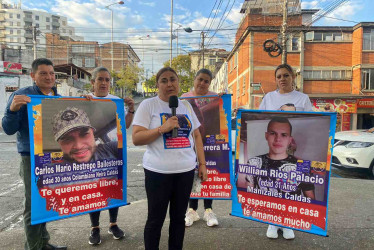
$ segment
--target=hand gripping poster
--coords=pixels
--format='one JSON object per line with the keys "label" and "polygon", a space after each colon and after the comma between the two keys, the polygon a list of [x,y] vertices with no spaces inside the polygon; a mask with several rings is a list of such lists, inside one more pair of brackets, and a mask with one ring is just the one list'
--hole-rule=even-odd
{"label": "hand gripping poster", "polygon": [[193,188],[193,192],[191,194],[190,198],[219,199],[230,199],[231,197],[230,171],[232,159],[231,142],[231,95],[224,95],[220,97],[216,96],[190,97],[182,98],[182,102],[189,102],[198,119],[201,124],[199,130],[202,136],[208,177],[207,181],[201,183],[201,188]]}
{"label": "hand gripping poster", "polygon": [[252,220],[289,228],[324,236],[327,236],[328,200],[330,177],[330,168],[333,142],[336,124],[336,113],[282,111],[284,112],[266,112],[255,110],[239,110],[237,118],[237,127],[236,148],[233,189],[232,215]]}
{"label": "hand gripping poster", "polygon": [[124,115],[124,104],[122,99],[98,99],[88,100],[80,98],[49,97],[41,96],[31,96],[31,101],[28,105],[28,113],[30,137],[31,173],[32,182],[31,193],[32,197],[31,210],[31,223],[34,224],[61,219],[94,211],[127,205],[126,182],[126,135]]}

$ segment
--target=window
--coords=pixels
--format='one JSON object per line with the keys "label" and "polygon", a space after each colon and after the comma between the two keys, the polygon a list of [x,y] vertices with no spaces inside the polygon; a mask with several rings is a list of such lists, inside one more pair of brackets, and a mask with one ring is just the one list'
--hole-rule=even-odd
{"label": "window", "polygon": [[46,29],[49,30],[50,30],[50,25],[46,25]]}
{"label": "window", "polygon": [[28,18],[32,19],[32,15],[30,14],[26,14],[25,17]]}
{"label": "window", "polygon": [[365,29],[363,35],[363,50],[374,50],[374,29]]}
{"label": "window", "polygon": [[311,80],[347,80],[351,79],[352,75],[352,74],[351,70],[305,70],[304,73],[304,79]]}
{"label": "window", "polygon": [[351,33],[337,32],[322,32],[313,31],[305,33],[305,40],[308,41],[322,41],[327,42],[346,41],[351,41],[352,39],[352,35]]}
{"label": "window", "polygon": [[[300,37],[297,35],[288,35],[287,42],[287,51],[300,51]],[[282,35],[278,36],[278,42],[281,46],[282,43]]]}
{"label": "window", "polygon": [[215,65],[216,61],[214,58],[209,58],[209,65]]}
{"label": "window", "polygon": [[362,72],[361,89],[364,90],[369,90],[374,91],[374,69],[363,69]]}
{"label": "window", "polygon": [[14,40],[12,36],[10,39],[10,42],[13,42]]}
{"label": "window", "polygon": [[62,25],[65,26],[66,26],[66,21],[62,21]]}
{"label": "window", "polygon": [[13,30],[11,28],[10,33],[11,34],[13,34]]}
{"label": "window", "polygon": [[96,67],[95,66],[95,59],[90,57],[86,57],[85,60],[85,67],[90,68]]}
{"label": "window", "polygon": [[300,49],[299,43],[300,39],[299,37],[292,37],[291,47],[290,45],[291,50],[289,51],[299,51]]}
{"label": "window", "polygon": [[50,22],[50,17],[46,17],[46,22]]}
{"label": "window", "polygon": [[82,67],[82,59],[80,58],[72,58],[72,63],[79,67]]}
{"label": "window", "polygon": [[20,43],[21,43],[21,38],[17,38],[17,42]]}
{"label": "window", "polygon": [[21,34],[21,30],[17,30],[17,34]]}
{"label": "window", "polygon": [[35,17],[35,20],[39,20],[39,16],[37,14]]}
{"label": "window", "polygon": [[39,23],[36,23],[35,27],[36,25],[36,28],[39,28]]}
{"label": "window", "polygon": [[17,19],[20,19],[21,17],[21,15],[19,14],[17,14]]}
{"label": "window", "polygon": [[13,22],[9,22],[9,26],[13,26]]}
{"label": "window", "polygon": [[13,18],[13,14],[11,13],[9,13],[9,18]]}
{"label": "window", "polygon": [[93,45],[78,44],[76,45],[72,45],[72,52],[75,53],[95,53],[95,46]]}
{"label": "window", "polygon": [[19,22],[17,22],[17,26],[20,27],[21,25],[21,23]]}

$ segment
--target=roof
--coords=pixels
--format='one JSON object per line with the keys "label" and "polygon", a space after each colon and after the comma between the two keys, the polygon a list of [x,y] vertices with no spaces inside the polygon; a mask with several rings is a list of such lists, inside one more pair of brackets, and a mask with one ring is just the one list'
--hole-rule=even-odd
{"label": "roof", "polygon": [[75,65],[76,64],[68,63],[70,64],[65,64],[55,65],[54,68],[55,72],[61,72],[66,73],[69,75],[75,75],[75,74],[79,75],[83,74],[88,76],[91,77],[91,73],[90,73],[84,69]]}

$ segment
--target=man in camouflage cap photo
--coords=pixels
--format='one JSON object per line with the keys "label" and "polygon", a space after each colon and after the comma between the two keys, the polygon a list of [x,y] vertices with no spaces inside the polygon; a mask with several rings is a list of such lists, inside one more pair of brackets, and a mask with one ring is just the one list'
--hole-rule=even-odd
{"label": "man in camouflage cap photo", "polygon": [[87,114],[84,110],[74,107],[68,107],[63,110],[61,110],[55,115],[53,117],[52,121],[54,138],[59,144],[64,155],[64,161],[83,163],[104,159],[117,159],[118,153],[118,149],[117,142],[115,141],[103,144],[96,145],[95,136],[94,137],[95,128],[92,126]]}

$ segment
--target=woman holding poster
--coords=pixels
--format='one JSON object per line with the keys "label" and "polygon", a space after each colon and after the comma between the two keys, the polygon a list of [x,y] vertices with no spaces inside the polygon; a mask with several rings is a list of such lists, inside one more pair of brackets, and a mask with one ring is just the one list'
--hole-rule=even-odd
{"label": "woman holding poster", "polygon": [[[200,124],[194,112],[189,112],[188,108],[179,99],[175,117],[172,116],[169,101],[170,97],[178,95],[179,91],[179,79],[174,69],[166,67],[159,70],[156,76],[156,83],[158,90],[158,96],[143,101],[139,106],[133,122],[133,130],[132,137],[134,145],[147,145],[147,149],[143,157],[143,165],[145,173],[145,185],[148,202],[148,216],[144,231],[145,249],[158,249],[162,228],[169,203],[170,203],[169,249],[182,249],[185,229],[185,214],[192,186],[197,153],[199,160],[199,175],[204,182],[207,178],[207,174],[202,139],[199,130]],[[172,129],[178,129],[177,137],[172,137]],[[194,149],[194,143],[196,143],[196,155]]]}
{"label": "woman holding poster", "polygon": [[[203,68],[199,70],[196,74],[194,81],[194,89],[182,95],[181,97],[190,97],[199,96],[214,95],[218,94],[214,92],[208,90],[213,76],[211,71]],[[198,206],[198,199],[190,199],[189,204],[189,209],[186,214],[185,221],[185,226],[192,226],[192,224],[200,219],[200,217],[197,212]],[[212,207],[213,199],[204,199],[204,208],[205,210],[203,219],[206,221],[208,226],[214,226],[218,225],[218,221],[216,215],[212,212]],[[197,117],[198,115],[199,121],[204,125],[199,128],[204,137],[205,136],[204,131],[205,131],[204,124],[204,118],[198,109]]]}
{"label": "woman holding poster", "polygon": [[[277,86],[277,90],[267,93],[263,99],[260,105],[259,110],[273,110],[296,111],[312,111],[312,106],[308,96],[307,95],[297,91],[294,89],[296,76],[293,69],[290,65],[286,64],[280,64],[275,70],[275,78]],[[266,236],[269,238],[278,238],[278,230],[283,230],[283,237],[286,239],[294,239],[295,237],[293,230],[272,225],[269,225]],[[295,143],[291,141],[290,143],[295,149],[296,147]]]}

